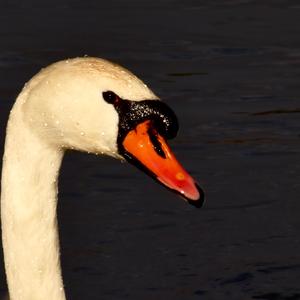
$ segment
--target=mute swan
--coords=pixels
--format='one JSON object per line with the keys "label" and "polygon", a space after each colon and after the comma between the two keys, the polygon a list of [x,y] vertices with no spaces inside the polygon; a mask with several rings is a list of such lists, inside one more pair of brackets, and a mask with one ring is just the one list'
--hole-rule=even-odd
{"label": "mute swan", "polygon": [[143,170],[162,184],[180,194],[193,205],[200,207],[203,201],[203,193],[191,177],[176,160],[165,140],[176,135],[178,127],[176,117],[172,110],[166,105],[140,80],[127,70],[106,60],[86,57],[62,61],[51,65],[38,73],[26,84],[15,102],[8,121],[2,172],[1,216],[3,245],[7,280],[11,300],[65,300],[59,257],[59,244],[56,215],[57,197],[57,181],[64,150],[68,148],[89,152],[106,154],[122,160],[126,160]]}

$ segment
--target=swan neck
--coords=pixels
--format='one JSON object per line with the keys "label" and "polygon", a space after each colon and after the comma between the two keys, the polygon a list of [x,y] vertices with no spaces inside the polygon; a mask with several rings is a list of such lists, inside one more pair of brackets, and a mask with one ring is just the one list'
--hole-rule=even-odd
{"label": "swan neck", "polygon": [[15,108],[12,112],[8,123],[3,164],[1,186],[1,216],[4,257],[9,291],[11,300],[25,300],[50,299],[61,300],[65,299],[59,257],[59,244],[56,213],[57,199],[57,184],[58,174],[63,155],[62,151],[53,147],[44,140],[35,135],[32,130],[22,119],[21,111]]}

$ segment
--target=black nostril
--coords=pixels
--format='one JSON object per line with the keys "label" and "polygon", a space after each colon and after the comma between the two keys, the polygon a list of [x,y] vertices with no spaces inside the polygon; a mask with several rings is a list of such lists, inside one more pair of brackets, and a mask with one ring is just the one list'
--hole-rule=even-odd
{"label": "black nostril", "polygon": [[166,156],[163,150],[160,142],[157,137],[157,134],[153,129],[149,128],[148,133],[148,134],[153,145],[154,149],[158,155],[165,159],[166,157]]}

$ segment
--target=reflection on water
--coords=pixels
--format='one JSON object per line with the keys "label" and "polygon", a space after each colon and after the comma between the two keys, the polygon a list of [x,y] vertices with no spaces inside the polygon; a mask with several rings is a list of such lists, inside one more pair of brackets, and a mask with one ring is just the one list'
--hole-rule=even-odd
{"label": "reflection on water", "polygon": [[172,76],[182,77],[191,76],[204,75],[208,75],[208,73],[206,72],[179,72],[175,73],[170,73],[167,75]]}
{"label": "reflection on water", "polygon": [[[0,60],[0,139],[2,152],[7,117],[14,99],[24,83],[41,68],[56,60],[85,54],[109,58],[125,66],[141,77],[177,112],[181,126],[178,137],[171,143],[180,159],[197,178],[206,191],[207,201],[202,211],[195,210],[130,166],[105,158],[71,152],[65,157],[60,179],[59,210],[64,281],[69,299],[137,299],[300,299],[299,218],[300,169],[299,140],[300,131],[299,114],[299,59],[300,55],[299,28],[299,6],[296,1],[241,1],[189,1],[165,0],[160,2],[131,0],[122,5],[115,0],[105,3],[100,2],[64,1],[39,2],[31,0],[21,5],[18,1],[5,1],[0,4],[0,35],[1,39]],[[0,273],[0,293],[6,291],[3,269]]]}
{"label": "reflection on water", "polygon": [[263,111],[250,114],[254,116],[266,115],[279,114],[296,113],[300,113],[300,109],[298,108],[291,108],[289,109],[277,109],[275,110]]}

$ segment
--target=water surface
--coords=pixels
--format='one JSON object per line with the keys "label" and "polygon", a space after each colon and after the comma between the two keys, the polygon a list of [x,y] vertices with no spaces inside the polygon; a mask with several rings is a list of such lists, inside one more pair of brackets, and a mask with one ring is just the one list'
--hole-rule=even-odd
{"label": "water surface", "polygon": [[[196,210],[130,166],[113,160],[80,153],[69,152],[64,160],[60,181],[59,207],[58,211],[61,237],[63,275],[68,299],[174,299],[238,299],[300,299],[300,248],[299,231],[300,157],[299,153],[300,123],[300,71],[300,7],[297,1],[237,1],[193,1],[165,0],[157,2],[145,1],[42,1],[31,0],[24,3],[15,0],[0,2],[0,151],[2,156],[6,120],[13,101],[24,83],[41,68],[59,59],[87,55],[103,57],[122,64],[138,75],[177,112],[181,126],[179,136],[171,143],[178,156],[199,181],[208,195],[204,209]],[[4,270],[1,266],[0,287],[3,294],[6,290]]]}

